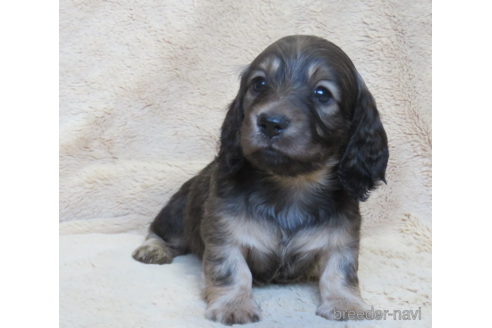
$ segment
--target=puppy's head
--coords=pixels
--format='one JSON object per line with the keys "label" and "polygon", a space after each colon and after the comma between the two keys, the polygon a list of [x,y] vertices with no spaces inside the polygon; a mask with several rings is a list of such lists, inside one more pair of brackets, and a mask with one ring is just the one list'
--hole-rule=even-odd
{"label": "puppy's head", "polygon": [[383,181],[388,157],[387,137],[380,120],[375,101],[348,56],[333,43],[314,36],[289,36],[279,40],[263,51],[242,74],[239,92],[229,109],[222,127],[220,149],[218,159],[221,172],[227,175],[236,173],[247,161],[260,170],[279,176],[293,176],[309,173],[327,166],[328,161],[339,161],[338,174],[339,180],[352,197],[361,200],[367,199],[368,192],[375,187],[378,181]]}

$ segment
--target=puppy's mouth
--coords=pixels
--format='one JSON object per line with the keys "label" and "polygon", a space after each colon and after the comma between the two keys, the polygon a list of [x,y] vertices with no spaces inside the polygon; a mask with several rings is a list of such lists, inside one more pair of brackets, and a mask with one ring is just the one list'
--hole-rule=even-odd
{"label": "puppy's mouth", "polygon": [[262,149],[260,149],[257,151],[264,153],[264,156],[270,156],[274,157],[277,156],[281,154],[283,155],[283,153],[281,151],[274,148],[273,145],[270,144],[270,145]]}
{"label": "puppy's mouth", "polygon": [[276,146],[275,140],[270,140],[266,145],[262,147],[258,147],[253,153],[254,155],[259,156],[268,162],[273,163],[282,162],[294,159],[289,154],[285,152],[277,145]]}
{"label": "puppy's mouth", "polygon": [[293,158],[271,144],[270,145],[256,150],[245,157],[256,167],[267,172],[282,176],[294,176],[310,172],[319,169],[321,165],[319,161],[305,161]]}

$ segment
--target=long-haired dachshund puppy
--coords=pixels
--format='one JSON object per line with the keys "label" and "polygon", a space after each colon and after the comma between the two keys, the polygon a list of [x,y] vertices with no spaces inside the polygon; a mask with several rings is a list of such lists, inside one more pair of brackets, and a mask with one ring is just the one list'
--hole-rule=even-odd
{"label": "long-haired dachshund puppy", "polygon": [[155,218],[145,242],[132,253],[136,260],[146,263],[160,264],[171,263],[174,257],[191,252],[202,258],[205,280],[206,318],[226,324],[246,323],[260,321],[260,309],[252,298],[252,284],[281,283],[303,280],[318,269],[321,302],[316,314],[329,319],[339,319],[334,311],[346,311],[343,320],[348,312],[369,309],[361,298],[357,273],[361,219],[358,203],[367,199],[369,192],[385,179],[385,171],[389,155],[386,133],[380,120],[375,101],[348,56],[333,43],[314,36],[287,36],[270,45],[242,73],[239,92],[229,108],[221,129],[220,148],[217,157],[196,176],[185,183]]}

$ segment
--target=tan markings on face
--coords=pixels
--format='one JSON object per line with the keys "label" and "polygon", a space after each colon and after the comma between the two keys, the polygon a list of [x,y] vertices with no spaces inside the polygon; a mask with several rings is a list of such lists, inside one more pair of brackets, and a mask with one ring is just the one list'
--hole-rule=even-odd
{"label": "tan markings on face", "polygon": [[294,107],[284,98],[279,100],[272,100],[265,104],[254,106],[247,115],[243,123],[241,136],[243,145],[247,145],[243,151],[247,155],[265,146],[265,141],[260,132],[257,122],[258,117],[262,114],[283,114],[289,119],[290,123],[289,127],[282,133],[282,137],[279,140],[273,141],[273,147],[277,147],[277,143],[281,143],[282,145],[280,150],[293,157],[302,159],[308,156],[316,154],[321,149],[311,144],[311,139],[307,137],[306,132],[309,131],[309,118],[298,109]]}
{"label": "tan markings on face", "polygon": [[316,87],[320,86],[324,87],[329,90],[332,94],[336,102],[340,102],[341,98],[341,94],[339,88],[335,82],[327,80],[322,80],[317,83]]}
{"label": "tan markings on face", "polygon": [[313,63],[308,67],[307,73],[307,76],[309,80],[312,80],[316,72],[320,69],[321,63],[317,62]]}
{"label": "tan markings on face", "polygon": [[[337,115],[340,109],[338,104],[341,100],[341,92],[338,86],[335,82],[327,80],[321,80],[316,84],[316,88],[323,87],[330,91],[333,97],[334,101],[331,101],[326,104],[320,104],[316,107],[321,119],[327,127],[334,126],[340,125],[340,120],[341,118]],[[324,134],[322,129],[318,126],[316,126],[317,133],[322,136]]]}
{"label": "tan markings on face", "polygon": [[341,98],[341,92],[339,87],[332,79],[332,74],[329,69],[324,63],[316,62],[311,64],[308,68],[307,73],[308,78],[311,83],[315,85],[315,89],[320,86],[322,86],[329,90],[332,94],[336,102],[340,102]]}
{"label": "tan markings on face", "polygon": [[251,72],[249,79],[250,82],[256,78],[261,77],[265,78],[266,76],[265,72],[264,71],[260,69],[256,69]]}
{"label": "tan markings on face", "polygon": [[285,100],[271,101],[267,104],[254,107],[248,114],[242,126],[241,140],[243,147],[244,154],[247,156],[257,150],[264,148],[267,144],[257,125],[257,119],[259,115],[273,113],[286,115],[290,122],[289,126],[282,134],[280,138],[271,141],[271,146],[294,159],[303,160],[318,155],[322,150],[320,144],[312,143],[309,118],[303,113]]}
{"label": "tan markings on face", "polygon": [[281,60],[278,57],[274,56],[270,56],[259,65],[260,68],[267,72],[273,73],[279,68],[281,64]]}

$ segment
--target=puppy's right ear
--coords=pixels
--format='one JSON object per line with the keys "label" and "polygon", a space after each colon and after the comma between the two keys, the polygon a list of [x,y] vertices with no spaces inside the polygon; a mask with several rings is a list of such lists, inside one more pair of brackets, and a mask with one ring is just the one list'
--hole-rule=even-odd
{"label": "puppy's right ear", "polygon": [[230,105],[221,128],[220,145],[218,159],[219,171],[224,175],[231,175],[237,173],[244,163],[244,159],[240,141],[241,139],[240,131],[244,115],[242,104],[244,96],[244,77],[247,71],[247,69],[241,74],[241,85],[238,93],[235,99]]}

